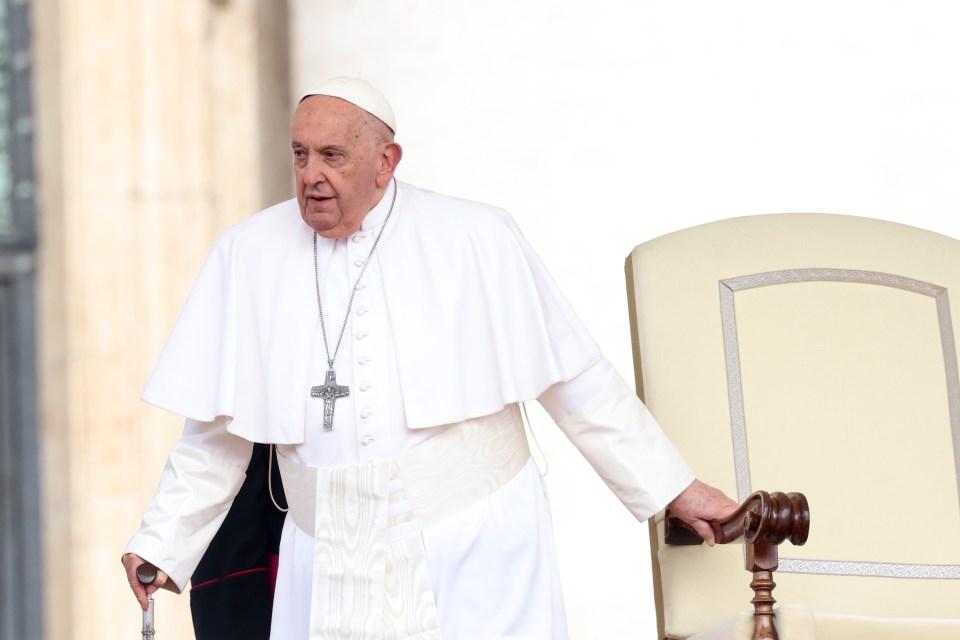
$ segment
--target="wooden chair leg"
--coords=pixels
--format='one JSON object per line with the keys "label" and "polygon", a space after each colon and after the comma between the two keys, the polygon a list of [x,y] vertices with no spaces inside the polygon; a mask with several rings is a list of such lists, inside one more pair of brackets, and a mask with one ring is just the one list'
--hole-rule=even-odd
{"label": "wooden chair leg", "polygon": [[778,635],[774,623],[774,617],[773,606],[776,601],[773,596],[773,591],[776,585],[773,579],[773,574],[778,565],[778,546],[764,541],[756,543],[747,543],[746,564],[746,569],[752,572],[753,578],[750,586],[756,595],[753,599],[755,627],[753,640],[778,640]]}

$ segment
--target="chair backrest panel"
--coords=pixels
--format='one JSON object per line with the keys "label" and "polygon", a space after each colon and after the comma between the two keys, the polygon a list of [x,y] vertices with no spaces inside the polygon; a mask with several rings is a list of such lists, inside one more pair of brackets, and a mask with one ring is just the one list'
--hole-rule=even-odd
{"label": "chair backrest panel", "polygon": [[[935,302],[932,298],[887,287],[855,283],[803,282],[741,292],[736,307],[739,360],[743,388],[751,391],[742,398],[744,418],[739,426],[751,447],[763,452],[780,452],[776,456],[743,457],[745,469],[772,486],[791,486],[801,477],[808,500],[817,505],[816,520],[836,524],[799,548],[784,547],[783,557],[815,559],[835,555],[851,561],[960,565],[960,502],[955,483],[939,491],[917,492],[918,487],[932,486],[957,474],[951,428],[914,428],[919,415],[937,425],[950,425],[950,419],[942,340]],[[937,525],[923,532],[924,544],[905,544],[901,526],[878,527],[874,524],[905,514],[897,505],[909,505],[910,512],[936,514]],[[869,474],[870,487],[863,485],[865,465],[884,472]],[[883,308],[888,313],[876,314],[870,310]]]}
{"label": "chair backrest panel", "polygon": [[[960,387],[955,336],[960,335],[960,241],[908,226],[862,218],[824,214],[777,214],[720,221],[657,238],[634,249],[627,265],[638,382],[646,403],[702,479],[742,498],[757,489],[803,491],[811,502],[811,533],[806,547],[782,546],[775,595],[779,601],[806,604],[819,611],[877,617],[960,617]],[[741,573],[742,549],[665,548],[654,539],[664,633],[684,637],[746,606],[751,594]]]}

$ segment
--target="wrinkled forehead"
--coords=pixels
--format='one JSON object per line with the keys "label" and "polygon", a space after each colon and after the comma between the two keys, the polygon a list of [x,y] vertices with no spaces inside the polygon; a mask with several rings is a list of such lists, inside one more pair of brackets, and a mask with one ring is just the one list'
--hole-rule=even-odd
{"label": "wrinkled forehead", "polygon": [[291,125],[291,136],[294,143],[342,144],[363,142],[380,138],[385,134],[392,135],[384,124],[364,110],[343,99],[327,96],[314,95],[304,98],[294,112]]}

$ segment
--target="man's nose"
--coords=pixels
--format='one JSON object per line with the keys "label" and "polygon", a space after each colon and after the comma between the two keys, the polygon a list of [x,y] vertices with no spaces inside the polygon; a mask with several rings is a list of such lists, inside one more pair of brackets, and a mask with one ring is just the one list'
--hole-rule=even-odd
{"label": "man's nose", "polygon": [[308,158],[301,171],[301,178],[305,184],[312,184],[324,182],[326,180],[322,164],[318,159]]}

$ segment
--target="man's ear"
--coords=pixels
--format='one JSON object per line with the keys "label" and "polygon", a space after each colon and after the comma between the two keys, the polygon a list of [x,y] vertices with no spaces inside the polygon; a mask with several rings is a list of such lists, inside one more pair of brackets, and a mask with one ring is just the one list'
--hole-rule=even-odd
{"label": "man's ear", "polygon": [[377,186],[383,188],[388,185],[402,157],[402,148],[395,142],[391,142],[384,145],[381,156],[380,167],[377,176]]}

